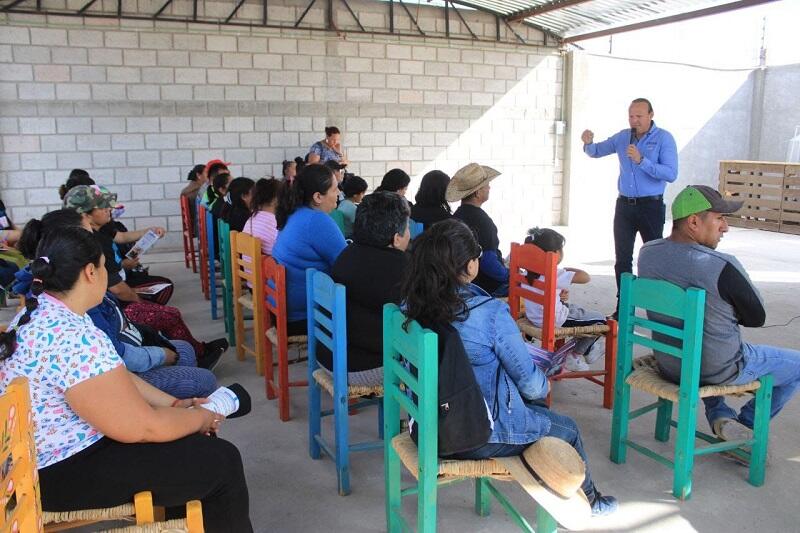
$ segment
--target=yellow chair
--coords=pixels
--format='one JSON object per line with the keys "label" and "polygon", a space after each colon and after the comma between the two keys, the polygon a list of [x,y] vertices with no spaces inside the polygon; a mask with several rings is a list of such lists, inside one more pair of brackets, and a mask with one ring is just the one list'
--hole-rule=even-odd
{"label": "yellow chair", "polygon": [[[232,291],[237,358],[244,361],[246,352],[255,356],[258,375],[264,375],[265,339],[265,330],[264,283],[261,256],[261,240],[243,232],[230,231]],[[245,344],[244,308],[249,309],[252,313],[253,346]]]}
{"label": "yellow chair", "polygon": [[105,521],[135,521],[137,525],[112,531],[138,532],[161,531],[200,533],[204,532],[201,505],[199,501],[194,500],[187,503],[187,518],[156,522],[156,514],[163,515],[163,509],[153,507],[151,492],[136,493],[133,503],[105,509],[94,509],[64,512],[42,512],[37,469],[33,422],[27,378],[18,377],[12,381],[0,398],[0,417],[3,421],[0,440],[0,486],[2,490],[0,497],[0,531],[21,533],[65,530]]}

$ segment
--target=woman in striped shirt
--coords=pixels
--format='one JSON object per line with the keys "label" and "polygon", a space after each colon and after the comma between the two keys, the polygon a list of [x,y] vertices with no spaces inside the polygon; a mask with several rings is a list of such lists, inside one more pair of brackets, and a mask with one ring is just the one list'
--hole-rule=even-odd
{"label": "woman in striped shirt", "polygon": [[278,234],[275,212],[277,201],[284,183],[274,178],[260,178],[255,186],[255,193],[252,201],[253,209],[253,214],[244,225],[243,232],[260,239],[262,247],[262,253],[270,256]]}

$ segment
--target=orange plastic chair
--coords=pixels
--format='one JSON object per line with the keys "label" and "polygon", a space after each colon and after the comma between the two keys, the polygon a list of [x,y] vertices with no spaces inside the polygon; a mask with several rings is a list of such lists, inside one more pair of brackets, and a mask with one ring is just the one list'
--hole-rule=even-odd
{"label": "orange plastic chair", "polygon": [[[289,381],[288,368],[289,362],[288,358],[289,348],[294,346],[299,351],[307,346],[307,335],[288,336],[287,329],[286,290],[286,279],[284,266],[280,265],[270,256],[264,256],[262,260],[263,288],[263,299],[266,310],[266,332],[267,342],[265,363],[266,367],[265,378],[267,399],[273,399],[278,396],[280,419],[287,422],[290,418],[289,399],[289,387],[299,387],[308,385],[307,380]],[[274,372],[274,350],[273,346],[277,347],[278,378],[276,383]]]}
{"label": "orange plastic chair", "polygon": [[[42,512],[36,457],[33,418],[31,409],[28,380],[19,376],[11,382],[0,398],[0,417],[3,421],[0,442],[0,485],[2,492],[0,499],[0,532],[22,533],[65,530],[106,521],[129,520],[135,517],[136,525],[123,531],[151,531],[158,515],[163,515],[163,509],[153,506],[151,492],[136,493],[133,504],[126,504],[111,508],[60,512]],[[160,529],[200,533],[204,532],[201,503],[194,500],[187,503],[187,517],[158,523]]]}
{"label": "orange plastic chair", "polygon": [[[234,231],[230,231],[232,291],[237,356],[240,361],[244,360],[247,353],[252,354],[255,358],[258,375],[264,375],[264,349],[265,313],[263,301],[263,278],[261,258],[261,240],[245,233]],[[245,340],[244,309],[252,311],[252,324],[253,342],[252,346],[246,344]]]}
{"label": "orange plastic chair", "polygon": [[183,244],[185,264],[186,268],[191,266],[193,273],[197,273],[196,254],[194,242],[194,225],[191,216],[191,206],[188,197],[181,195],[180,198]]}
{"label": "orange plastic chair", "polygon": [[[524,244],[512,243],[509,282],[509,296],[508,301],[512,316],[516,319],[520,330],[526,335],[540,340],[543,349],[553,352],[568,337],[584,335],[601,335],[605,337],[606,349],[604,369],[575,372],[564,371],[550,378],[551,382],[565,379],[583,378],[603,387],[603,407],[611,409],[613,405],[613,398],[616,364],[618,323],[610,318],[605,325],[555,328],[555,303],[557,295],[557,254],[553,252],[545,252],[533,244]],[[542,328],[535,326],[521,312],[523,299],[533,301],[543,306],[544,314]],[[543,295],[521,287],[529,284],[523,271],[536,272],[542,274],[533,284]],[[551,399],[548,395],[548,406]]]}
{"label": "orange plastic chair", "polygon": [[210,280],[209,275],[215,275],[215,272],[209,272],[207,229],[206,217],[207,210],[204,206],[198,205],[197,211],[199,251],[200,268],[201,288],[206,300],[210,300]]}

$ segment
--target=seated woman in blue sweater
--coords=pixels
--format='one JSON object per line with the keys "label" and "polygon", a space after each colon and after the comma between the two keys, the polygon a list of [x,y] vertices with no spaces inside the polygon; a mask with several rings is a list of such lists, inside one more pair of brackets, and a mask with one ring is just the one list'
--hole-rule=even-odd
{"label": "seated woman in blue sweater", "polygon": [[329,215],[337,206],[338,185],[332,171],[323,165],[313,164],[305,167],[297,176],[292,186],[284,189],[276,210],[276,220],[279,233],[271,254],[286,270],[288,335],[301,335],[306,333],[306,302],[305,269],[312,268],[330,274],[333,263],[346,246],[344,238],[336,223]]}
{"label": "seated woman in blue sweater", "polygon": [[494,298],[472,282],[477,277],[482,250],[469,226],[455,218],[435,223],[412,242],[410,266],[406,269],[401,292],[408,317],[427,327],[448,322],[458,331],[493,420],[492,431],[487,444],[457,457],[464,459],[517,456],[531,444],[546,436],[560,438],[573,446],[587,465],[583,488],[595,516],[609,514],[618,508],[616,498],[601,495],[593,483],[578,427],[571,418],[555,413],[539,402],[548,394],[548,381],[542,371],[535,366],[506,303]]}

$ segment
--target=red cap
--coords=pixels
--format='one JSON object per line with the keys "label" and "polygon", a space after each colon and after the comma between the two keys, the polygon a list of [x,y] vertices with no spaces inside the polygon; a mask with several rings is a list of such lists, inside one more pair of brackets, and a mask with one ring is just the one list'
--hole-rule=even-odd
{"label": "red cap", "polygon": [[224,162],[223,160],[219,159],[214,159],[207,162],[205,169],[205,173],[207,174],[211,166],[215,165],[216,164],[222,164],[226,166],[226,167],[232,163],[228,162]]}

